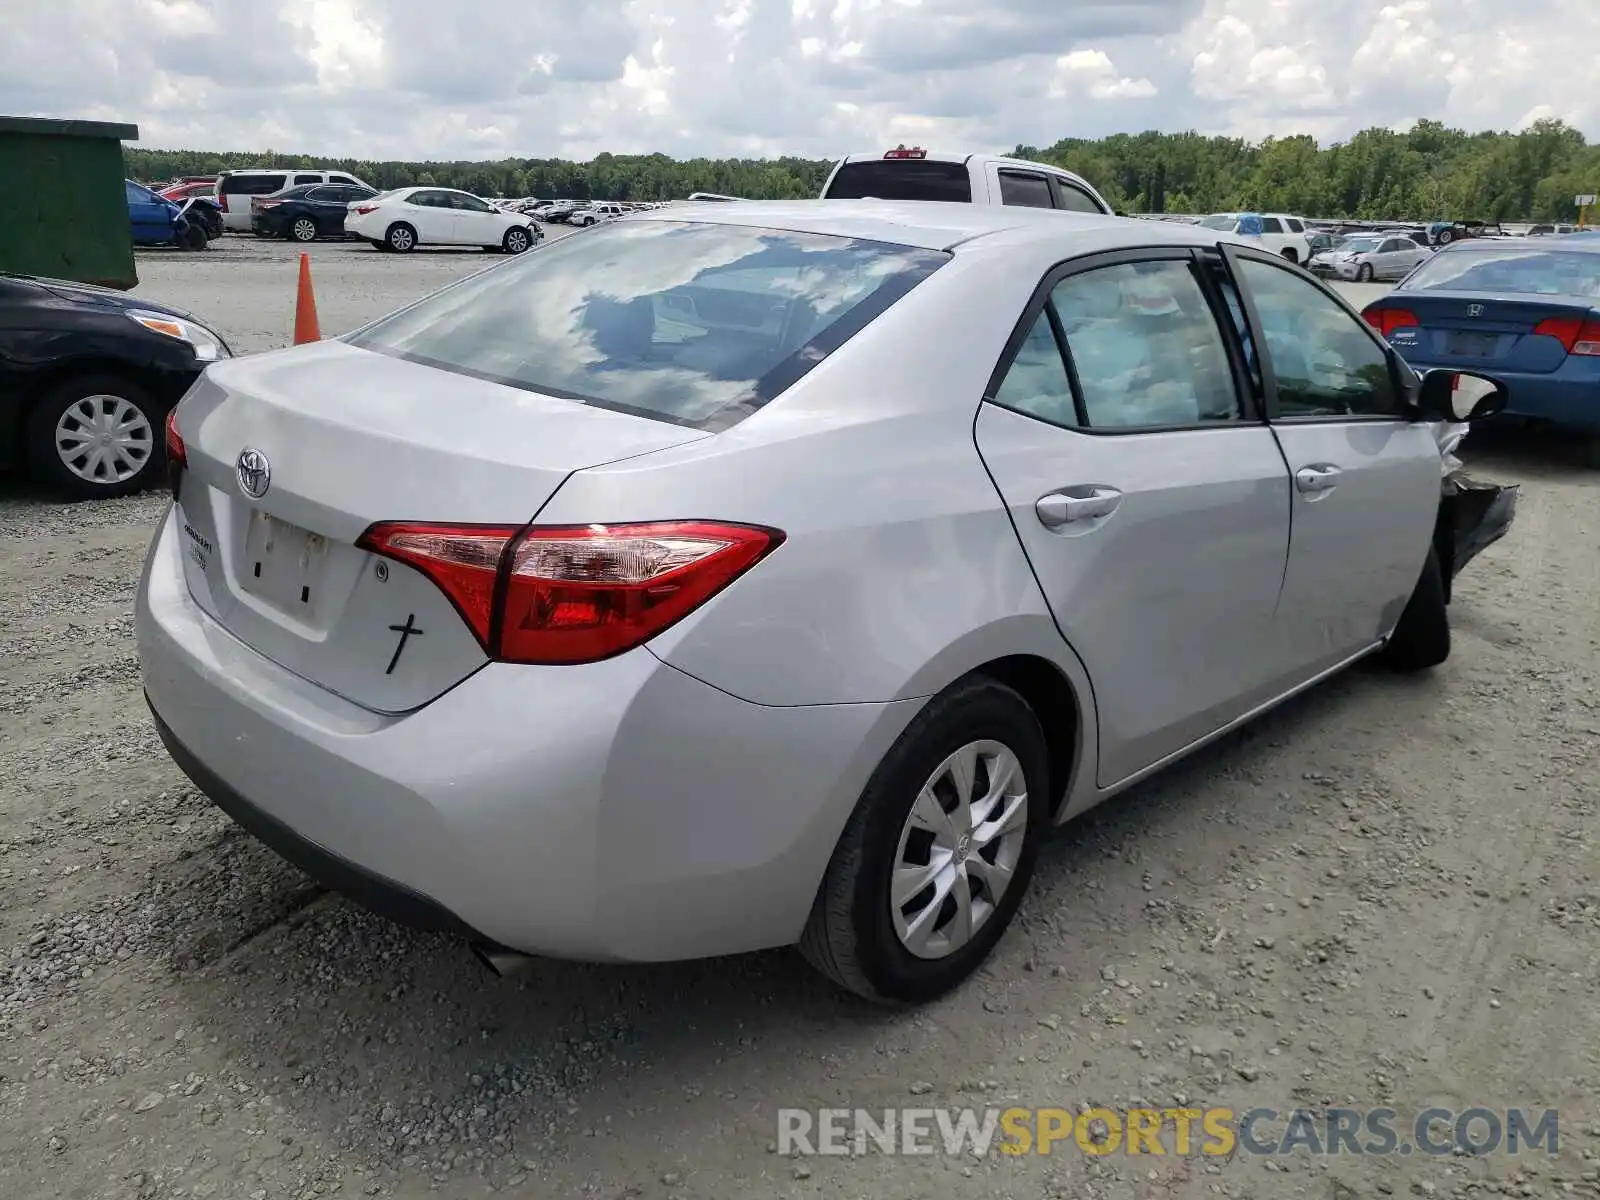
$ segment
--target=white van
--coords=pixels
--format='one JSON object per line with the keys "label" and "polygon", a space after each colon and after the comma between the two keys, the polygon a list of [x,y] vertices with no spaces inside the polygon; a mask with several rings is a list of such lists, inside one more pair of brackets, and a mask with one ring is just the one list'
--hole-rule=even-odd
{"label": "white van", "polygon": [[1109,215],[1114,210],[1086,180],[1076,174],[1051,165],[993,155],[937,152],[902,145],[885,152],[851,154],[834,166],[820,198],[873,198],[889,200],[921,200],[1033,207]]}
{"label": "white van", "polygon": [[327,183],[360,186],[375,192],[379,191],[348,172],[308,169],[267,168],[253,168],[225,171],[218,177],[217,198],[221,207],[224,228],[231,231],[249,231],[252,226],[252,201],[274,196],[298,186]]}

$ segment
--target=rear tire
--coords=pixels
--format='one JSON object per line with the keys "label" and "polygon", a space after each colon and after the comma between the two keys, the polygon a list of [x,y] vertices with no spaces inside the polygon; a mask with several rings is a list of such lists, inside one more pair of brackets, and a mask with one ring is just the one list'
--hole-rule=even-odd
{"label": "rear tire", "polygon": [[[958,684],[932,700],[904,732],[876,769],[836,846],[798,948],[811,965],[850,992],[879,1003],[900,1004],[925,1002],[955,987],[978,969],[1006,930],[1024,895],[1050,814],[1048,756],[1044,734],[1033,711],[1016,691],[981,675]],[[945,865],[961,869],[942,897],[933,882],[907,897],[897,913],[891,901],[891,885],[908,858],[932,863],[936,842],[917,852],[909,817],[926,793],[934,796],[947,817],[955,800],[942,765],[975,743],[1012,757],[1027,795],[1010,798],[1025,822],[1018,844],[1011,835],[956,837],[960,849]],[[990,895],[983,882],[1001,876],[990,851],[1002,861],[1014,857],[1008,880],[968,940],[953,950],[913,954],[896,921],[915,922],[917,912],[928,914],[929,927],[951,931],[934,935],[957,943],[958,888],[967,889],[969,914]],[[997,787],[1008,795],[1001,778],[990,779],[988,767],[975,769],[972,800]],[[941,870],[935,879],[946,882],[949,873]],[[1003,795],[994,811],[1009,803]]]}
{"label": "rear tire", "polygon": [[1420,578],[1382,654],[1383,662],[1399,673],[1415,673],[1441,664],[1450,656],[1451,642],[1446,589],[1438,552],[1430,546]]}
{"label": "rear tire", "polygon": [[[27,454],[33,474],[43,484],[74,499],[102,499],[135,493],[152,483],[160,474],[163,455],[161,432],[165,411],[144,388],[124,377],[106,371],[67,378],[48,389],[30,406],[26,429]],[[100,434],[108,435],[108,443],[97,448],[95,442]],[[98,448],[100,468],[95,465]]]}
{"label": "rear tire", "polygon": [[315,241],[319,231],[315,220],[309,217],[303,216],[293,220],[288,227],[287,233],[288,239],[301,243],[309,243]]}
{"label": "rear tire", "polygon": [[385,244],[389,250],[399,253],[409,253],[415,249],[417,242],[417,234],[413,227],[403,222],[396,222],[389,227],[385,236]]}
{"label": "rear tire", "polygon": [[1283,258],[1293,264],[1299,264],[1299,254],[1293,247],[1285,248],[1281,253]]}

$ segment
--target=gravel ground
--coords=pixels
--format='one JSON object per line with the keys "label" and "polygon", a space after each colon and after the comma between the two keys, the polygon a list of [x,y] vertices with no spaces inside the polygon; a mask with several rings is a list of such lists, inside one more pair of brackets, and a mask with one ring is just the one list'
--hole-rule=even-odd
{"label": "gravel ground", "polygon": [[[1124,1200],[1189,1197],[1600,1196],[1600,954],[1596,838],[1599,477],[1566,460],[1559,445],[1508,436],[1467,449],[1474,469],[1525,485],[1517,525],[1459,580],[1453,659],[1426,679],[1355,670],[1071,826],[1045,853],[1028,903],[988,969],[958,993],[916,1014],[882,1014],[835,994],[788,953],[639,970],[542,962],[509,981],[487,976],[455,941],[400,930],[320,890],[212,810],[164,756],[141,703],[129,608],[142,553],[166,502],[159,496],[64,507],[13,483],[0,487],[0,1197],[94,1198],[522,1195],[621,1198],[1010,1197]],[[1110,1156],[778,1158],[777,1108],[1129,1104],[1226,1106],[1559,1107],[1560,1152],[1519,1157],[1208,1159]],[[286,247],[230,238],[201,259],[141,257],[142,290],[211,317],[246,350],[282,343],[289,326],[294,254]],[[312,251],[325,331],[347,328],[485,261],[470,253],[391,257],[329,244]]]}

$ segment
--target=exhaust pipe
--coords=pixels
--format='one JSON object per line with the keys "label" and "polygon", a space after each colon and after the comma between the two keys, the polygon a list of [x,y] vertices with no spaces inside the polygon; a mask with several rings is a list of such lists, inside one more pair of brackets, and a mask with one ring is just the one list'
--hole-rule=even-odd
{"label": "exhaust pipe", "polygon": [[497,977],[506,978],[518,973],[533,962],[533,957],[490,944],[474,942],[470,945],[472,953],[484,967]]}

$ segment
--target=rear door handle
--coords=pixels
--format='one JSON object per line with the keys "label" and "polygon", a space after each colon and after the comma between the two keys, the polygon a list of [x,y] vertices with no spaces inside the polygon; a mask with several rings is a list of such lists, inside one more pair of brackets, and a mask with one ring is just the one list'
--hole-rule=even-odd
{"label": "rear door handle", "polygon": [[1297,490],[1306,495],[1317,497],[1333,490],[1337,485],[1341,471],[1337,466],[1330,464],[1317,464],[1299,469],[1294,476]]}
{"label": "rear door handle", "polygon": [[1036,513],[1040,522],[1051,529],[1070,523],[1085,522],[1109,516],[1120,503],[1123,494],[1114,488],[1091,486],[1058,491],[1045,495],[1036,502]]}

